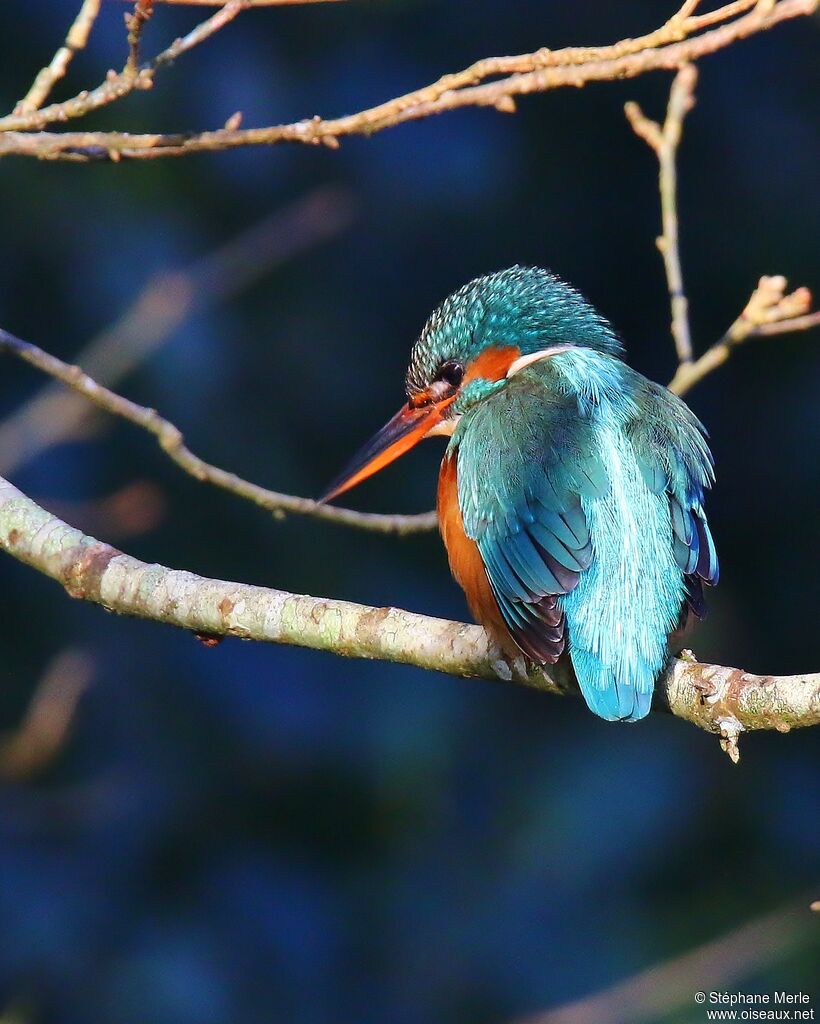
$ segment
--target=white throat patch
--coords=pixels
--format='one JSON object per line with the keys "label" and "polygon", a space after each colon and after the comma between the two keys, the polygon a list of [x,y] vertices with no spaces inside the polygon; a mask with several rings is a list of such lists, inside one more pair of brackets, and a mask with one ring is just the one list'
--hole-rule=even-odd
{"label": "white throat patch", "polygon": [[540,361],[569,350],[573,346],[565,345],[556,345],[536,352],[521,356],[512,362],[506,374],[508,379],[526,367]]}

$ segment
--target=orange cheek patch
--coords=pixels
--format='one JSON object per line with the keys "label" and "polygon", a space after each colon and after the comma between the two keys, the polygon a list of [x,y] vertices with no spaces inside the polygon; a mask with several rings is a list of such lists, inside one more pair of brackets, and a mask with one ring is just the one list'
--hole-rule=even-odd
{"label": "orange cheek patch", "polygon": [[484,350],[473,360],[467,366],[463,384],[467,384],[472,380],[480,378],[494,382],[504,378],[513,362],[520,357],[520,349],[516,346],[495,346]]}

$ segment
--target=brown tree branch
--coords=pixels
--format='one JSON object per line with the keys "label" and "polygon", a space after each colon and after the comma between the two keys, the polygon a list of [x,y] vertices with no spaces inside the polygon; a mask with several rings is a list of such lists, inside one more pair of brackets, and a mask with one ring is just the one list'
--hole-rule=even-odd
{"label": "brown tree branch", "polygon": [[132,14],[127,20],[129,52],[125,65],[120,73],[109,72],[104,82],[91,91],[84,90],[70,99],[44,107],[18,110],[0,120],[0,132],[26,132],[54,123],[85,116],[126,96],[136,90],[146,90],[153,87],[155,72],[196,47],[220,30],[249,6],[249,0],[228,0],[223,6],[184,36],[179,38],[145,65],[139,66],[137,59],[137,50],[141,33],[147,18],[144,7],[142,15]]}
{"label": "brown tree branch", "polygon": [[[632,78],[654,70],[675,69],[790,19],[814,13],[820,0],[784,0],[754,3],[742,0],[701,16],[686,15],[694,7],[686,3],[679,13],[655,31],[637,39],[626,39],[606,47],[571,47],[555,51],[543,49],[528,54],[484,59],[457,73],[448,74],[428,86],[349,116],[332,119],[313,118],[289,124],[247,129],[231,126],[218,130],[187,134],[132,134],[121,132],[49,132],[36,130],[49,123],[83,115],[135,89],[152,85],[154,68],[150,65],[135,76],[115,75],[97,89],[27,115],[0,119],[0,156],[9,154],[79,161],[128,158],[152,158],[287,142],[337,146],[342,137],[371,134],[405,122],[469,106],[492,106],[508,112],[514,109],[514,97],[569,86],[579,87],[589,82]],[[230,0],[220,13],[242,0]],[[500,75],[500,80],[487,82],[488,77]]]}
{"label": "brown tree branch", "polygon": [[125,16],[129,54],[124,69],[125,74],[133,76],[138,72],[140,61],[140,47],[143,30],[153,14],[153,0],[134,0],[133,11]]}
{"label": "brown tree branch", "polygon": [[84,0],[81,7],[65,38],[64,44],[56,52],[50,63],[39,72],[27,93],[15,108],[14,115],[22,115],[38,110],[48,97],[54,86],[66,74],[68,67],[76,52],[83,49],[86,45],[95,21],[99,13],[101,0]]}
{"label": "brown tree branch", "polygon": [[804,286],[787,295],[787,281],[784,276],[763,276],[741,314],[719,340],[694,362],[681,363],[667,388],[675,394],[682,395],[707,375],[726,362],[737,346],[750,339],[806,330],[820,325],[820,312],[809,313],[812,300],[811,292]]}
{"label": "brown tree branch", "polygon": [[679,362],[675,375],[668,385],[669,390],[680,396],[727,360],[735,347],[748,339],[804,330],[820,325],[820,313],[811,313],[812,296],[808,288],[802,287],[787,295],[787,278],[778,275],[762,277],[743,310],[723,336],[694,362],[688,316],[688,300],[685,292],[679,250],[677,203],[677,177],[676,160],[685,116],[694,105],[694,90],[697,83],[697,69],[692,65],[684,65],[672,82],[664,126],[647,118],[637,103],[629,102],[625,105],[625,113],[635,133],[646,142],[655,153],[659,164],[659,186],[663,226],[662,235],[656,240],[664,262],[672,313],[672,331]]}
{"label": "brown tree branch", "polygon": [[[60,583],[72,597],[98,604],[111,611],[173,625],[199,635],[225,636],[306,647],[343,656],[398,662],[461,677],[497,679],[555,693],[575,690],[566,661],[548,672],[526,666],[521,658],[509,665],[481,627],[424,616],[393,608],[374,608],[336,600],[294,594],[251,585],[203,578],[188,572],[146,564],[67,525],[29,499],[8,482],[0,478],[0,549]],[[717,736],[734,761],[738,759],[737,738],[744,730],[773,729],[780,731],[820,724],[820,673],[794,676],[756,676],[739,669],[705,664],[684,658],[673,660],[657,688],[657,705]]]}
{"label": "brown tree branch", "polygon": [[181,468],[196,479],[237,495],[276,515],[294,513],[341,524],[400,536],[433,529],[437,523],[435,512],[413,515],[386,515],[360,512],[266,489],[205,461],[193,453],[186,445],[181,431],[156,411],[137,404],[100,385],[77,366],[71,366],[38,348],[0,329],[0,351],[14,355],[62,383],[100,408],[143,429],[155,437],[162,450]]}
{"label": "brown tree branch", "polygon": [[[197,456],[186,446],[181,430],[154,410],[139,405],[103,386],[80,367],[68,364],[0,328],[0,351],[17,357],[61,383],[96,406],[145,430],[154,436],[162,449],[178,466],[201,482],[206,482],[251,502],[275,515],[298,514],[357,528],[400,536],[435,530],[438,524],[435,511],[406,515],[366,513],[320,503],[313,500],[270,490],[209,463]],[[783,276],[762,278],[743,311],[723,337],[695,362],[681,363],[668,388],[681,396],[710,372],[724,363],[737,345],[752,337],[803,330],[820,325],[820,312],[809,314],[811,295],[808,289],[802,287],[786,295],[787,282]],[[19,431],[12,428],[6,448],[11,456]],[[0,443],[9,431],[0,425]]]}
{"label": "brown tree branch", "polygon": [[665,121],[662,127],[645,116],[637,103],[630,102],[625,105],[625,112],[635,133],[652,148],[658,158],[662,221],[662,234],[657,238],[656,243],[664,262],[672,313],[671,329],[680,364],[692,362],[692,345],[688,314],[688,301],[685,291],[679,251],[677,203],[677,150],[680,143],[684,118],[695,104],[694,92],[697,81],[697,69],[693,64],[686,64],[678,71],[671,88]]}

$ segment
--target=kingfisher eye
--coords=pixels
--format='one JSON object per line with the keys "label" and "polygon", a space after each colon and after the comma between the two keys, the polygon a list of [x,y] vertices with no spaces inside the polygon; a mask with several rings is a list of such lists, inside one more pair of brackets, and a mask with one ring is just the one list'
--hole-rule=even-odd
{"label": "kingfisher eye", "polygon": [[439,369],[437,379],[442,380],[456,388],[460,386],[464,376],[464,368],[462,364],[455,360],[451,360],[442,364]]}

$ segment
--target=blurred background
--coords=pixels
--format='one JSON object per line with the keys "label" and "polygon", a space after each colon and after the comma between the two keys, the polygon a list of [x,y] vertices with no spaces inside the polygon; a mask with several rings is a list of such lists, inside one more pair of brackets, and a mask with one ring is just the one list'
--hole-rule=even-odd
{"label": "blurred background", "polygon": [[[68,599],[54,584],[7,558],[0,564],[0,1020],[16,1024],[499,1023],[580,999],[766,915],[753,955],[722,969],[726,988],[816,990],[820,924],[805,908],[820,892],[820,800],[817,734],[747,736],[736,768],[708,735],[660,715],[632,728],[603,724],[578,702],[401,667],[231,641],[209,650],[181,631],[115,617]],[[665,283],[653,240],[659,229],[655,157],[627,128],[622,103],[637,98],[651,117],[662,116],[670,78],[661,75],[526,98],[516,116],[469,109],[327,148],[286,147],[150,162],[87,166],[6,159],[0,166],[0,324],[62,357],[79,361],[174,420],[202,456],[269,487],[314,496],[400,401],[410,343],[435,304],[470,277],[518,262],[547,265],[581,289],[618,327],[636,369],[665,382],[674,369]],[[28,368],[6,361],[0,376],[0,472],[61,516],[140,557],[208,575],[453,617],[467,614],[436,535],[396,540],[296,518],[281,521],[181,474],[143,434],[67,401]],[[136,94],[94,117],[95,126],[157,131],[218,126],[240,109],[248,126],[351,112],[423,84],[483,56],[621,39],[651,30],[674,12],[675,2],[387,0],[252,11],[161,75],[153,92]],[[722,559],[722,579],[693,643],[700,658],[779,674],[817,669],[820,337],[801,333],[749,344],[687,398],[710,429],[719,478],[708,509]],[[741,310],[761,273],[781,273],[818,291],[818,23],[802,18],[705,60],[680,156],[682,253],[698,350],[713,342]],[[63,38],[79,0],[4,3],[0,103],[8,111]],[[357,508],[419,512],[432,506],[440,445],[434,441],[354,494]],[[58,97],[95,83],[124,60],[123,3],[105,2],[88,50],[77,57]],[[678,996],[662,988],[650,1021],[702,1021],[691,996],[702,980],[685,976]],[[148,54],[192,26],[204,12],[160,7],[144,36]]]}

